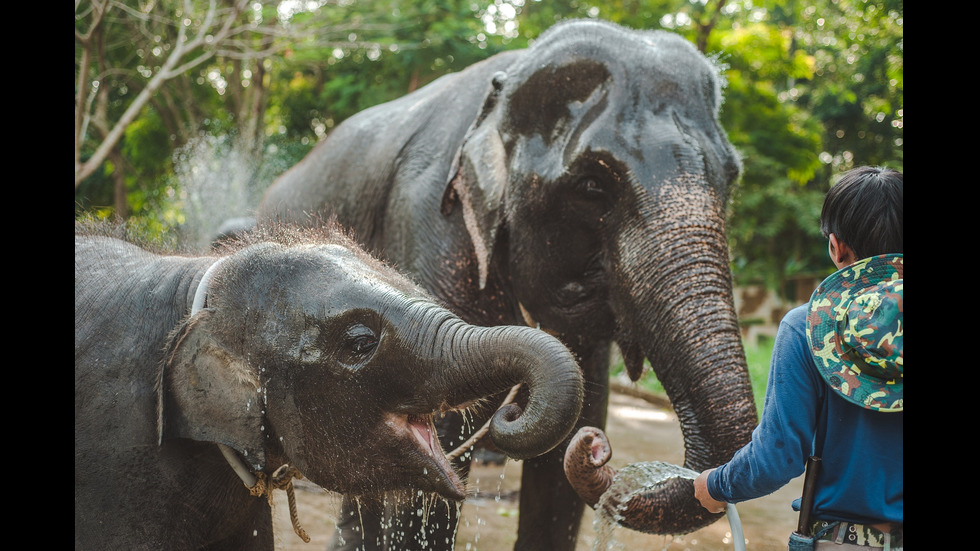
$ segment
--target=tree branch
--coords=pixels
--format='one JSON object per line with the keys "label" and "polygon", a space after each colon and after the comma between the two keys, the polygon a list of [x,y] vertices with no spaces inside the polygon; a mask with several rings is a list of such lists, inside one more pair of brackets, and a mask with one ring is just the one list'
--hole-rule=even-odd
{"label": "tree branch", "polygon": [[[192,40],[186,38],[186,25],[177,23],[178,36],[174,48],[165,61],[125,110],[88,160],[81,162],[82,122],[87,109],[80,99],[86,88],[92,34],[97,28],[93,23],[87,36],[82,36],[84,71],[80,70],[78,80],[79,93],[76,102],[75,189],[101,165],[121,138],[126,129],[136,118],[152,97],[165,82],[201,64],[214,56],[219,44],[234,32],[241,32],[248,27],[235,27],[238,18],[248,4],[248,0],[235,0],[231,8],[224,13],[221,28],[213,35],[209,33],[218,15],[215,1],[211,0],[202,24]],[[196,57],[179,65],[185,56],[200,47],[208,47],[205,51]],[[102,21],[107,10],[112,7],[107,0],[102,6],[107,6],[104,12],[98,13],[97,21]],[[185,13],[192,13],[192,8],[190,0],[184,0]]]}

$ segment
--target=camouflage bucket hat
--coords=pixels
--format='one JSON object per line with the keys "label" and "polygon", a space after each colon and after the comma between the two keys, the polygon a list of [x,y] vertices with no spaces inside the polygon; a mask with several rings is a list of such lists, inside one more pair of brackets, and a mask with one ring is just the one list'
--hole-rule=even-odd
{"label": "camouflage bucket hat", "polygon": [[863,259],[832,274],[817,287],[810,299],[806,334],[818,371],[831,387],[849,401],[868,409],[885,412],[899,412],[903,410],[903,254],[890,254]]}

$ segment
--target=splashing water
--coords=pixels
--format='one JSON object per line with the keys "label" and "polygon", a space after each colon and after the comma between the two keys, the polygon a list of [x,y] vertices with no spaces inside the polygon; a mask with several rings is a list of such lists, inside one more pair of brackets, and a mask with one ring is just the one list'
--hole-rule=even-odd
{"label": "splashing water", "polygon": [[[371,549],[375,548],[394,549],[403,547],[411,543],[412,548],[425,549],[434,546],[435,542],[431,540],[432,532],[438,531],[442,527],[433,514],[440,513],[449,516],[454,511],[458,516],[461,504],[448,501],[437,494],[419,490],[414,492],[395,491],[385,493],[382,497],[382,509],[380,517],[373,517],[380,521],[378,534],[364,526],[367,515],[362,510],[361,498],[354,496],[355,510],[349,512],[352,519],[357,516],[357,523],[348,527],[356,537],[363,538],[364,548]],[[339,523],[335,521],[335,531],[339,534],[338,543],[344,545],[343,530]],[[443,543],[451,548],[455,546],[455,534],[451,534]],[[444,506],[446,512],[436,511]]]}
{"label": "splashing water", "polygon": [[[467,482],[467,496],[464,507],[460,503],[459,525],[457,526],[456,549],[463,551],[496,551],[500,548],[498,534],[501,524],[508,525],[509,521],[501,521],[502,517],[514,522],[518,517],[517,504],[518,492],[522,462],[517,460],[505,459],[502,463],[492,462],[485,463],[481,456],[476,457]],[[513,477],[515,471],[519,474]]]}
{"label": "splashing water", "polygon": [[[592,551],[610,551],[625,550],[625,545],[615,540],[615,532],[623,518],[622,514],[633,497],[637,495],[651,490],[669,480],[675,478],[694,480],[698,476],[698,472],[672,464],[658,461],[632,463],[617,471],[611,485],[601,497],[595,508],[595,514],[593,525],[597,536]],[[731,525],[734,545],[736,550],[745,550],[745,542],[738,514],[733,504],[728,504],[727,509],[728,518]]]}
{"label": "splashing water", "polygon": [[175,192],[175,206],[182,216],[180,226],[181,238],[185,245],[201,250],[206,250],[224,222],[237,218],[252,217],[265,190],[278,174],[286,170],[292,161],[273,146],[267,146],[260,156],[248,151],[246,146],[231,137],[202,135],[174,153]]}

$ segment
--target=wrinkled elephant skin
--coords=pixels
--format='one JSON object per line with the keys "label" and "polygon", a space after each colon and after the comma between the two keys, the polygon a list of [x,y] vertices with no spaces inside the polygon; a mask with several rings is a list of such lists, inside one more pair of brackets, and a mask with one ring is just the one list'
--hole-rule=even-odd
{"label": "wrinkled elephant skin", "polygon": [[489,434],[503,451],[525,459],[548,451],[566,439],[581,408],[582,382],[578,365],[563,343],[539,330],[522,326],[475,327],[436,304],[428,293],[362,251],[340,232],[280,229],[265,236],[258,233],[220,256],[159,255],[107,235],[105,229],[75,226],[75,549],[273,549],[271,506],[265,495],[251,495],[249,487],[259,490],[285,464],[325,489],[350,495],[406,502],[417,494],[462,500],[466,488],[435,437],[434,417],[521,384],[531,396],[524,411],[500,408]]}
{"label": "wrinkled elephant skin", "polygon": [[673,477],[655,481],[647,487],[631,488],[620,496],[611,491],[610,495],[603,497],[613,484],[618,471],[608,464],[612,456],[612,447],[603,431],[595,427],[582,427],[573,437],[566,450],[564,467],[567,478],[579,496],[592,508],[602,507],[606,518],[615,520],[617,524],[643,533],[667,535],[686,533],[690,516],[699,516],[701,511],[696,504],[685,503],[685,509],[678,509],[669,497],[673,494],[693,492],[693,486],[689,478]]}
{"label": "wrinkled elephant skin", "polygon": [[[723,463],[748,440],[757,421],[733,299],[725,220],[731,191],[741,169],[739,159],[717,120],[723,93],[717,66],[673,33],[632,31],[594,19],[557,24],[524,50],[501,53],[389,103],[373,107],[343,122],[302,161],[281,176],[268,190],[257,212],[258,225],[281,219],[303,221],[336,217],[368,248],[392,262],[468,322],[483,325],[527,323],[559,337],[577,356],[585,379],[585,402],[576,426],[605,427],[610,353],[617,343],[631,377],[638,380],[648,359],[675,407],[685,439],[685,466],[696,471]],[[561,469],[565,446],[560,447],[523,465],[517,549],[573,550],[584,506]],[[450,511],[438,530],[406,534],[382,529],[389,519],[363,522],[368,547],[394,541],[399,548],[451,549],[458,513]],[[463,421],[448,416],[439,427],[448,448],[466,437]],[[665,496],[678,511],[697,506],[694,496],[672,490]],[[708,513],[684,517],[680,531],[693,530],[717,519]],[[361,524],[339,526],[348,547],[358,546]],[[343,518],[356,518],[349,502]]]}

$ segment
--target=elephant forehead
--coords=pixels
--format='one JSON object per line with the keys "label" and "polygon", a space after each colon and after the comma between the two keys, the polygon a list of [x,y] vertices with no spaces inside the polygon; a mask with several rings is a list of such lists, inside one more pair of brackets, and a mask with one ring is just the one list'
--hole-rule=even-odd
{"label": "elephant forehead", "polygon": [[[597,84],[589,96],[565,98],[546,111],[516,100],[509,103],[510,118],[521,122],[506,126],[507,146],[521,162],[512,165],[535,168],[524,172],[534,172],[547,179],[561,175],[570,164],[584,155],[612,158],[633,173],[635,181],[653,183],[680,172],[704,173],[705,163],[720,167],[734,162],[734,153],[717,124],[710,83],[679,82],[641,75],[622,73],[606,84]],[[542,91],[542,87],[528,87],[525,93]]]}
{"label": "elephant forehead", "polygon": [[692,43],[676,34],[660,31],[645,33],[638,33],[639,40],[644,47],[639,51],[638,62],[642,65],[637,69],[656,69],[660,77],[678,81],[683,81],[700,78],[699,70],[714,74],[719,73],[720,66],[699,52]]}
{"label": "elephant forehead", "polygon": [[565,60],[586,58],[599,60],[612,66],[618,65],[629,69],[637,74],[644,74],[677,80],[686,80],[694,69],[703,69],[716,74],[720,66],[702,54],[690,41],[675,33],[661,30],[637,31],[602,21],[590,21],[578,20],[555,26],[548,30],[533,44],[525,58],[524,70],[535,71],[548,64]]}
{"label": "elephant forehead", "polygon": [[284,248],[270,255],[268,259],[269,268],[278,273],[287,284],[295,285],[297,289],[310,289],[306,285],[318,286],[349,282],[360,283],[377,288],[387,288],[396,289],[412,285],[407,280],[361,251],[355,251],[343,245],[333,243],[301,245]]}
{"label": "elephant forehead", "polygon": [[310,255],[326,269],[336,272],[337,276],[344,275],[353,279],[382,280],[381,274],[376,268],[357,255],[351,250],[343,246],[334,244],[314,246],[309,247]]}
{"label": "elephant forehead", "polygon": [[422,292],[401,276],[364,254],[336,244],[306,246],[286,250],[279,266],[289,274],[282,279],[290,298],[285,301],[288,308],[299,308],[309,314],[319,315],[333,313],[354,308],[391,308],[392,304],[415,297],[423,298]]}

